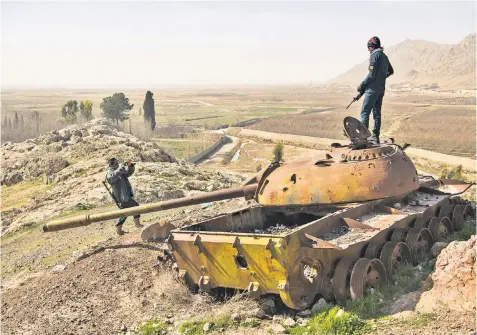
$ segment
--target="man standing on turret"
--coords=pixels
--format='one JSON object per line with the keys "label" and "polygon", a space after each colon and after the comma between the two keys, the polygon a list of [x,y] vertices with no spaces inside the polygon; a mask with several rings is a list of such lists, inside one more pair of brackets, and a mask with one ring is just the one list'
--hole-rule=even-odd
{"label": "man standing on turret", "polygon": [[375,37],[370,38],[367,44],[368,50],[370,52],[369,65],[369,72],[367,76],[357,89],[362,94],[364,94],[364,98],[361,113],[361,122],[369,129],[369,118],[371,111],[373,112],[374,126],[371,141],[376,143],[380,143],[379,139],[381,123],[381,110],[385,89],[386,78],[393,74],[394,72],[388,57],[384,54],[379,37]]}
{"label": "man standing on turret", "polygon": [[[106,178],[108,182],[112,187],[112,191],[117,204],[121,209],[126,208],[134,207],[139,205],[134,198],[134,196],[131,185],[128,179],[135,171],[135,166],[133,162],[128,161],[126,166],[120,165],[118,160],[115,158],[111,158],[107,161],[109,167]],[[116,224],[116,231],[118,235],[122,235],[126,233],[122,228],[122,226],[126,220],[126,217],[120,217]],[[143,226],[140,222],[140,215],[134,215],[134,221],[136,228],[142,228]]]}

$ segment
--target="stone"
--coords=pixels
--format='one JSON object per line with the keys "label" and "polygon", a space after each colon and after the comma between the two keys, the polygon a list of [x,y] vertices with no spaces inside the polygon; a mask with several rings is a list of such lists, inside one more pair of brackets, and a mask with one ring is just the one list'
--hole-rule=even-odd
{"label": "stone", "polygon": [[393,203],[393,208],[398,209],[396,210],[400,210],[402,207],[403,206],[399,203],[395,203],[394,205]]}
{"label": "stone", "polygon": [[290,317],[286,318],[283,322],[283,325],[288,327],[292,327],[295,326],[296,322]]}
{"label": "stone", "polygon": [[319,313],[325,308],[326,308],[328,304],[327,303],[323,298],[320,298],[313,306],[311,310],[311,314],[314,315],[318,314]]}
{"label": "stone", "polygon": [[308,326],[307,325],[308,321],[305,319],[299,318],[301,319],[297,319],[297,324],[302,327]]}
{"label": "stone", "polygon": [[390,314],[394,314],[403,312],[404,311],[413,311],[416,305],[419,300],[421,293],[418,291],[415,292],[411,292],[398,297],[398,299],[394,301],[388,306],[386,308],[386,312]]}
{"label": "stone", "polygon": [[23,181],[23,175],[10,169],[6,169],[3,173],[1,181],[1,185],[7,186],[11,186]]}
{"label": "stone", "polygon": [[55,272],[60,272],[65,270],[66,266],[64,265],[59,264],[57,265],[54,267],[53,267],[52,271]]}
{"label": "stone", "polygon": [[441,251],[436,260],[435,266],[435,270],[430,277],[433,283],[432,289],[423,292],[419,301],[416,306],[416,311],[423,313],[431,313],[440,309],[443,305],[448,307],[450,311],[475,313],[476,300],[475,295],[476,276],[475,273],[476,249],[475,251],[476,238],[474,234],[468,241],[454,241],[450,243]]}
{"label": "stone", "polygon": [[286,330],[282,325],[278,324],[272,324],[267,330],[273,334],[286,334]]}
{"label": "stone", "polygon": [[212,327],[212,323],[208,322],[204,324],[203,328],[203,332],[206,333],[210,331]]}
{"label": "stone", "polygon": [[299,311],[297,314],[298,317],[302,317],[305,318],[310,317],[312,313],[311,310],[307,309],[308,310]]}
{"label": "stone", "polygon": [[250,311],[250,315],[259,319],[264,320],[271,320],[272,318],[271,316],[266,314],[262,308],[257,308]]}
{"label": "stone", "polygon": [[241,317],[240,314],[236,313],[234,313],[231,315],[231,319],[235,322],[239,322],[241,321]]}
{"label": "stone", "polygon": [[444,248],[445,249],[448,245],[448,243],[444,242],[435,242],[432,247],[430,251],[431,255],[434,257],[438,257],[438,256]]}
{"label": "stone", "polygon": [[272,315],[276,314],[276,308],[274,300],[270,298],[265,298],[260,300],[259,304],[262,309],[265,313],[265,314]]}

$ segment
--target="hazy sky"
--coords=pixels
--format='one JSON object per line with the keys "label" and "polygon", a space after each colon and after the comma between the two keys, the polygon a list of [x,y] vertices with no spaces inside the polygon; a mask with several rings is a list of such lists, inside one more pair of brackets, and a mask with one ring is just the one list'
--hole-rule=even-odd
{"label": "hazy sky", "polygon": [[422,39],[442,43],[455,43],[476,30],[476,2],[405,2],[401,1],[359,2],[175,2],[10,2],[2,1],[2,86],[79,87],[87,88],[112,86],[151,87],[158,85],[247,84],[291,84],[323,81],[345,71],[367,57],[366,41],[373,35],[379,36],[384,46],[390,46],[407,39]]}

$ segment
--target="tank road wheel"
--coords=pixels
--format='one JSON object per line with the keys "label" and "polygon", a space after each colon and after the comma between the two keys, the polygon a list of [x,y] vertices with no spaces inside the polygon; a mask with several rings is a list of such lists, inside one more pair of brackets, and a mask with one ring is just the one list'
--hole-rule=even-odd
{"label": "tank road wheel", "polygon": [[469,218],[467,217],[474,218],[475,218],[475,210],[472,205],[466,203],[462,205],[465,206],[463,212],[464,219]]}
{"label": "tank road wheel", "polygon": [[409,228],[395,228],[393,232],[391,237],[391,241],[400,242],[404,241],[409,230]]}
{"label": "tank road wheel", "polygon": [[336,302],[341,305],[345,305],[347,301],[350,297],[350,279],[353,268],[354,260],[349,257],[343,257],[339,262],[334,273],[332,286],[334,295]]}
{"label": "tank road wheel", "polygon": [[433,238],[431,232],[426,228],[421,229],[413,228],[408,233],[405,241],[411,251],[412,257],[412,261],[414,265],[417,265],[419,259],[419,255],[423,253],[429,252],[431,247],[433,244]]}
{"label": "tank road wheel", "polygon": [[[278,287],[282,301],[290,308],[298,310],[303,310],[309,307],[313,302],[318,290],[320,279],[321,265],[315,264],[310,265],[306,262],[300,261],[294,268],[288,277],[286,281],[279,283]],[[306,276],[304,273],[306,269]]]}
{"label": "tank road wheel", "polygon": [[428,217],[425,217],[421,215],[420,216],[419,215],[414,223],[413,229],[414,228],[419,228],[417,229],[427,228],[430,220],[432,218]]}
{"label": "tank road wheel", "polygon": [[372,259],[360,258],[356,263],[353,268],[351,275],[350,282],[350,292],[352,300],[355,300],[365,295],[370,288],[376,288],[381,285],[385,284],[387,281],[387,277],[386,270],[382,262],[378,259]]}
{"label": "tank road wheel", "polygon": [[453,212],[452,217],[452,222],[454,230],[457,231],[461,230],[465,219],[473,214],[473,210],[471,206],[467,205],[456,205]]}
{"label": "tank road wheel", "polygon": [[334,273],[339,260],[335,261],[327,264],[324,268],[323,275],[321,276],[321,280],[319,290],[319,292],[326,301],[330,301],[334,300],[333,289],[332,285]]}
{"label": "tank road wheel", "polygon": [[381,262],[384,264],[388,278],[391,279],[393,278],[396,268],[400,265],[406,263],[411,263],[412,259],[411,251],[409,247],[406,243],[402,242],[396,242],[392,241],[388,242],[383,246],[380,257]]}
{"label": "tank road wheel", "polygon": [[367,247],[365,252],[364,257],[370,259],[379,258],[379,255],[384,244],[380,242],[371,242]]}
{"label": "tank road wheel", "polygon": [[443,217],[447,217],[451,220],[452,220],[452,216],[454,208],[455,205],[445,205],[441,207],[439,213],[439,218],[442,219]]}
{"label": "tank road wheel", "polygon": [[435,217],[433,218],[432,218],[429,224],[428,228],[432,235],[433,241],[437,242],[442,240],[451,233],[452,233],[453,229],[452,224],[448,217],[439,218]]}

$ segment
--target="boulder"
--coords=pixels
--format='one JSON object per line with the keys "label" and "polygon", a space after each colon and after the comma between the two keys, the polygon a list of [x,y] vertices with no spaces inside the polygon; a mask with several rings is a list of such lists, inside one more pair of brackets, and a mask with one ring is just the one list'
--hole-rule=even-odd
{"label": "boulder", "polygon": [[476,257],[476,238],[474,234],[468,241],[452,241],[447,247],[442,250],[437,259],[434,272],[431,277],[433,282],[432,289],[423,293],[416,307],[416,311],[424,313],[430,313],[443,308],[460,312],[470,312],[474,313],[476,308],[476,294],[475,290],[476,282],[476,269],[475,265]]}

